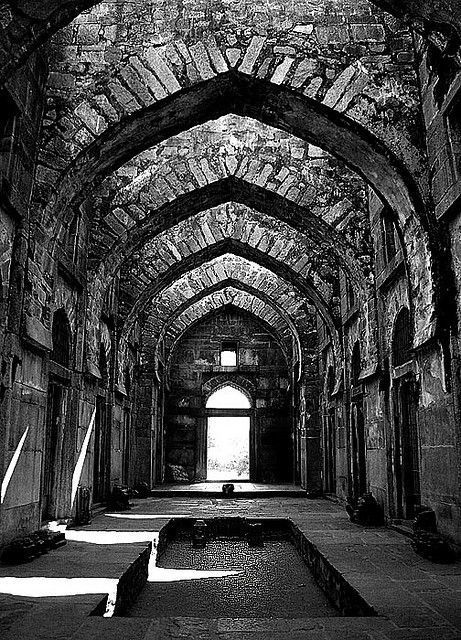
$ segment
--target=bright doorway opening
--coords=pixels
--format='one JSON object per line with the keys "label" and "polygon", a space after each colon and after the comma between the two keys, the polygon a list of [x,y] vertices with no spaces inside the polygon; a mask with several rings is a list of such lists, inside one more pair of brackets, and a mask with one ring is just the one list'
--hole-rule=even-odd
{"label": "bright doorway opening", "polygon": [[[241,416],[242,410],[250,410],[251,406],[247,396],[236,388],[229,385],[221,388],[211,395],[206,405],[207,409],[224,410],[224,415],[215,415],[207,417],[207,480],[212,481],[243,480],[249,480],[250,476],[249,462],[250,452],[250,416]],[[232,415],[232,410],[238,410],[239,415]]]}

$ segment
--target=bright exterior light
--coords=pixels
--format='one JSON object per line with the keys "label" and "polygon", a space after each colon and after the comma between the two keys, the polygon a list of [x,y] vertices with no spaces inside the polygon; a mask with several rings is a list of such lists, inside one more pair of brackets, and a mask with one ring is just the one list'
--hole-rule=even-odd
{"label": "bright exterior light", "polygon": [[15,469],[19,460],[19,458],[29,431],[29,427],[27,427],[24,432],[17,447],[8,467],[1,486],[0,493],[0,502],[3,503],[4,502],[7,490]]}
{"label": "bright exterior light", "polygon": [[168,569],[155,566],[149,574],[148,582],[174,582],[196,580],[215,578],[220,578],[238,575],[240,571],[224,571],[212,570],[208,571],[204,570],[180,569]]}
{"label": "bright exterior light", "polygon": [[91,435],[95,424],[96,408],[95,408],[92,413],[85,437],[81,448],[76,466],[72,478],[71,501],[72,506],[73,506],[75,499],[83,468],[88,448]]}
{"label": "bright exterior light", "polygon": [[[207,441],[207,480],[218,481],[233,480],[249,480],[249,450],[250,416],[211,416],[208,418]],[[209,397],[206,407],[210,409],[250,409],[251,405],[247,396],[235,387],[228,385],[217,390]]]}
{"label": "bright exterior light", "polygon": [[221,366],[236,366],[237,364],[237,356],[236,351],[232,351],[224,350],[225,351],[221,351]]}
{"label": "bright exterior light", "polygon": [[230,480],[234,479],[249,480],[249,439],[250,417],[209,417],[208,422],[208,443],[207,480]]}
{"label": "bright exterior light", "polygon": [[250,402],[246,395],[234,387],[229,385],[222,387],[213,393],[209,398],[206,405],[207,408],[245,409],[250,409]]}
{"label": "bright exterior light", "polygon": [[93,578],[87,577],[81,578],[29,577],[25,578],[11,577],[0,577],[0,593],[31,598],[53,597],[57,597],[92,594],[107,594],[106,610],[102,617],[112,617],[115,610],[117,595],[118,579],[110,578]]}

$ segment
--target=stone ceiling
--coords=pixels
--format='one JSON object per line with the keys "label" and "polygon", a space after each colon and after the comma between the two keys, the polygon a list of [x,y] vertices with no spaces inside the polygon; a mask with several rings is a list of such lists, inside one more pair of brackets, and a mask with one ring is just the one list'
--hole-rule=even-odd
{"label": "stone ceiling", "polygon": [[[81,12],[89,9],[98,3],[94,0],[6,0],[2,5],[0,67],[3,71],[1,78],[7,77],[34,50],[54,33],[73,20]],[[325,2],[306,0],[297,4],[284,7],[283,3],[243,2],[231,4],[223,2],[216,5],[221,9],[217,17],[217,22],[238,23],[252,17],[253,27],[263,30],[274,26],[275,19],[278,25],[293,26],[293,15],[307,23],[306,28],[310,28],[307,19],[325,10]],[[377,5],[412,24],[419,23],[427,30],[433,25],[447,24],[461,35],[461,10],[458,0],[370,0],[369,12],[373,11],[371,4]],[[193,26],[198,30],[208,26],[206,20],[210,11],[210,2],[195,2],[197,17]],[[176,10],[174,3],[169,2],[170,23],[174,20],[175,29],[185,29],[189,24],[178,2]],[[162,10],[164,2],[157,2],[156,18],[160,33],[167,16]],[[345,7],[343,0],[328,3],[330,7]],[[120,9],[129,3],[118,2]],[[364,2],[362,12],[367,8]]]}

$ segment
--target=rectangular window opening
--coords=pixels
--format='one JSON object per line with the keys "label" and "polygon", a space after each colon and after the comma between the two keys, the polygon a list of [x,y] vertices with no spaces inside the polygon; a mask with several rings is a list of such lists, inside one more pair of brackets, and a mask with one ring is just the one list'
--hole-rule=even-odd
{"label": "rectangular window opening", "polygon": [[237,366],[238,360],[237,355],[238,351],[237,342],[223,342],[221,348],[220,358],[220,362],[221,366]]}

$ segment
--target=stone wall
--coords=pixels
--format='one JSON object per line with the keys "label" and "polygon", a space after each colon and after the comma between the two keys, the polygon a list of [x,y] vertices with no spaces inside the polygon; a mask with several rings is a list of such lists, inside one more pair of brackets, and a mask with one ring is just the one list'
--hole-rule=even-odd
{"label": "stone wall", "polygon": [[[461,75],[459,61],[455,54],[453,34],[448,31],[441,35],[440,26],[432,23],[433,34],[430,43],[418,38],[419,68],[423,111],[427,135],[427,143],[435,211],[441,227],[441,240],[444,244],[445,259],[452,264],[451,278],[443,283],[448,292],[447,301],[443,309],[446,322],[451,328],[452,336],[430,349],[421,350],[418,356],[421,390],[419,409],[422,467],[424,482],[422,499],[436,510],[439,525],[446,533],[459,539],[460,533],[461,493],[461,469],[460,465],[461,445],[457,414],[459,410],[460,386],[459,334],[461,273],[460,268],[460,213],[461,191],[460,150],[459,146],[460,134]],[[456,21],[457,8],[451,15],[451,20]],[[445,474],[439,474],[442,468],[451,470]]]}
{"label": "stone wall", "polygon": [[[39,509],[40,486],[37,480],[41,475],[48,372],[46,353],[33,348],[34,336],[28,334],[23,315],[24,290],[28,287],[27,260],[29,233],[29,206],[34,174],[39,134],[42,117],[47,66],[42,56],[35,54],[1,91],[3,135],[0,168],[1,193],[0,201],[0,385],[0,476],[3,480],[0,513],[1,522],[0,543],[9,540],[14,533],[26,533],[36,528],[40,518]],[[5,475],[13,460],[14,452],[22,451],[15,468],[13,481],[5,482]],[[23,338],[31,338],[28,344]]]}

